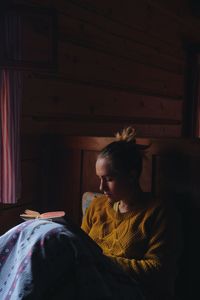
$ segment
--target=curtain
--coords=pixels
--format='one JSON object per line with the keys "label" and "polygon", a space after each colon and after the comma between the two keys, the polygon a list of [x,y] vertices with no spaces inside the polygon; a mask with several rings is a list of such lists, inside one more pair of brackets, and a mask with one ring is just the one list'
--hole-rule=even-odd
{"label": "curtain", "polygon": [[0,76],[0,104],[1,126],[1,133],[0,166],[0,180],[0,202],[5,203],[15,203],[20,196],[21,184],[21,172],[20,167],[21,163],[20,156],[20,125],[21,103],[21,77],[19,72],[15,71],[3,70]]}
{"label": "curtain", "polygon": [[[20,126],[21,104],[22,89],[21,74],[20,72],[12,69],[0,70],[0,203],[16,203],[20,197],[21,185],[21,176],[20,143]],[[12,15],[8,15],[4,17],[3,23],[4,33],[1,37],[1,41],[4,47],[6,53],[6,57],[11,60],[15,60],[20,59],[20,50],[21,30],[20,17]]]}

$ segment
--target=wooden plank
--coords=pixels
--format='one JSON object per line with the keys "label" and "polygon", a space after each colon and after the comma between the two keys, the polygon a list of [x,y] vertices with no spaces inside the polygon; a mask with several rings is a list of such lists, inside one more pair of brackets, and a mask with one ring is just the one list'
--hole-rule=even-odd
{"label": "wooden plank", "polygon": [[22,160],[33,159],[39,159],[39,158],[41,154],[41,139],[40,134],[26,134],[21,136],[21,156]]}
{"label": "wooden plank", "polygon": [[38,13],[37,15],[32,15],[28,13],[21,17],[22,27],[22,34],[22,60],[28,61],[39,62],[44,62],[49,63],[52,59],[52,43],[51,36],[52,32],[49,32],[50,22],[50,16]]}
{"label": "wooden plank", "polygon": [[99,180],[97,176],[96,175],[95,167],[97,155],[98,155],[98,151],[86,150],[84,150],[83,153],[83,158],[82,177],[82,194],[85,192],[89,191],[94,192],[99,192]]}
{"label": "wooden plank", "polygon": [[103,83],[109,86],[115,86],[123,88],[134,88],[138,90],[157,94],[158,95],[177,97],[183,97],[183,93],[184,79],[182,75],[170,73],[160,69],[153,67],[133,62],[129,62],[121,58],[116,57],[103,53],[71,44],[66,45],[62,43],[59,48],[58,54],[59,62],[59,72],[70,79],[83,80],[92,83]]}
{"label": "wooden plank", "polygon": [[[156,5],[155,1],[141,1],[136,5],[134,2],[128,1],[125,7],[120,1],[112,3],[113,2],[97,1],[77,1],[53,0],[51,2],[51,6],[58,10],[59,14],[66,14],[91,24],[100,26],[105,31],[111,32],[122,36],[125,35],[125,39],[134,39],[141,44],[144,44],[161,53],[179,58],[181,57],[185,57],[182,47],[182,39],[176,38],[184,33],[186,34],[196,32],[196,38],[198,38],[198,23],[196,19],[191,17],[188,7],[184,8],[182,16],[180,11],[176,14],[170,13],[165,2],[164,3]],[[159,16],[161,15],[163,26],[157,25],[154,32],[150,32],[151,24],[156,22],[151,14],[152,12]],[[39,0],[30,0],[27,2],[36,5],[42,5]],[[43,1],[43,6],[49,6],[49,0]],[[14,0],[18,3],[28,3],[24,0]],[[160,26],[161,36],[158,36],[156,33]],[[163,31],[167,31],[167,35],[165,36]],[[181,4],[181,9],[186,4]]]}
{"label": "wooden plank", "polygon": [[177,19],[184,15],[184,12],[185,14],[188,8],[187,1],[188,0],[183,0],[179,1],[169,0],[167,2],[164,0],[155,0],[151,1],[151,0],[150,1],[154,6],[163,10],[164,11],[165,9],[166,14],[171,14],[177,17]]}
{"label": "wooden plank", "polygon": [[[59,131],[54,121],[51,127],[51,122],[45,121],[43,122],[35,120],[32,116],[22,116],[21,121],[21,130],[22,134],[29,134],[34,135],[48,133],[52,131],[52,133],[59,132]],[[54,127],[55,124],[55,129]]]}
{"label": "wooden plank", "polygon": [[[81,210],[81,161],[81,151],[77,150],[73,151],[69,150],[66,150],[63,154],[64,159],[61,160],[61,165],[59,169],[59,171],[61,170],[63,178],[61,181],[61,187],[58,192],[60,193],[61,201],[61,208],[66,211],[66,213],[70,219],[72,219],[75,223],[79,224],[80,220]],[[68,178],[71,180],[66,180],[66,178]]]}
{"label": "wooden plank", "polygon": [[79,43],[84,46],[108,53],[114,56],[120,56],[125,58],[131,61],[135,61],[149,65],[151,65],[175,72],[179,73],[184,71],[183,59],[168,55],[164,54],[160,51],[147,45],[143,42],[135,40],[133,34],[131,38],[126,35],[126,31],[121,35],[117,32],[113,32],[107,29],[102,28],[102,25],[98,24],[98,25],[88,22],[76,17],[76,15],[72,16],[64,14],[59,16],[59,40],[63,42],[67,42],[68,41],[75,44]]}
{"label": "wooden plank", "polygon": [[[177,156],[177,154],[182,154],[181,158],[184,158],[184,156],[188,156],[192,158],[199,158],[199,153],[200,143],[199,139],[175,138],[166,138],[142,137],[137,134],[136,143],[144,145],[151,145],[148,148],[148,158],[150,155],[155,157],[157,154],[158,160],[161,155],[166,159],[166,153],[170,159],[172,155]],[[53,135],[54,141],[65,148],[70,149],[77,149],[87,151],[99,151],[109,143],[113,142],[115,139],[114,134],[111,138],[111,136],[71,136],[60,134],[62,135],[58,135],[54,136]],[[198,178],[195,179],[198,181]]]}
{"label": "wooden plank", "polygon": [[136,94],[136,93],[90,86],[82,84],[78,84],[50,79],[30,78],[27,76],[24,81],[23,108],[23,114],[26,115],[49,114],[55,113],[56,114],[62,113],[78,115],[95,116],[95,115],[108,116],[143,117],[143,118],[147,117],[163,119],[181,120],[182,116],[182,102],[183,101],[164,97],[152,96]]}
{"label": "wooden plank", "polygon": [[80,185],[81,159],[81,151],[77,149],[77,150],[64,149],[57,139],[49,139],[45,139],[46,151],[44,151],[43,164],[42,190],[41,209],[42,211],[57,210],[64,210],[69,218],[73,220],[74,222],[79,223],[80,219],[81,203],[81,189]]}
{"label": "wooden plank", "polygon": [[[164,40],[163,35],[160,37],[154,32],[150,31],[148,27],[154,20],[150,19],[149,16],[154,8],[145,1],[140,1],[137,5],[133,2],[130,1],[126,3],[126,6],[116,1],[112,4],[109,2],[103,3],[103,1],[98,3],[93,1],[89,3],[88,1],[80,3],[73,1],[68,2],[64,1],[60,1],[58,9],[60,13],[66,14],[70,16],[75,16],[81,20],[98,26],[104,30],[123,36],[128,39],[134,39],[142,44],[146,44],[155,49],[168,55],[175,56],[180,58],[180,55],[184,55],[181,49],[181,41],[177,39],[177,32],[173,29],[177,27],[177,21],[170,18],[164,15],[163,17],[166,23],[166,28],[168,28],[168,33]],[[169,19],[170,19],[171,25],[169,23]]]}
{"label": "wooden plank", "polygon": [[[72,149],[79,149],[83,150],[83,164],[84,166],[84,160],[88,161],[88,157],[93,163],[96,160],[98,152],[107,145],[112,142],[115,141],[115,137],[100,137],[80,136],[71,136],[61,135],[57,137],[60,142],[65,148]],[[147,145],[151,142],[151,139],[147,138],[137,138],[136,141],[138,144]],[[94,165],[90,162],[89,164],[92,165],[92,173],[94,170]],[[92,151],[92,155],[91,153],[90,151]],[[87,164],[88,163],[85,163],[86,166]]]}
{"label": "wooden plank", "polygon": [[22,119],[22,130],[23,134],[47,134],[45,133],[59,134],[76,135],[107,136],[111,135],[115,132],[128,125],[133,124],[138,131],[140,136],[155,137],[180,137],[182,130],[182,124],[166,124],[136,123],[128,121],[118,121],[110,119],[109,121],[103,122],[104,120],[102,118],[101,122],[97,122],[88,120],[78,120],[76,117],[73,122],[73,120],[60,120],[56,119],[46,118],[38,120],[31,117],[27,117],[23,116]]}
{"label": "wooden plank", "polygon": [[24,203],[31,202],[35,203],[35,208],[36,210],[39,202],[40,204],[40,200],[42,196],[41,193],[41,164],[39,160],[26,160],[22,161],[22,188],[21,199],[19,199],[18,203]]}

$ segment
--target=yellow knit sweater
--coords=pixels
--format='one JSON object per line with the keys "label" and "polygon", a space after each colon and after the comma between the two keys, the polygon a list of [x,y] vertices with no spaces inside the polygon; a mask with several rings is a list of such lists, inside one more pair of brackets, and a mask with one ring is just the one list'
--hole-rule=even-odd
{"label": "yellow knit sweater", "polygon": [[175,214],[160,203],[156,201],[149,200],[144,202],[142,206],[133,212],[121,213],[116,209],[113,206],[106,196],[100,196],[93,200],[87,210],[82,223],[82,228],[102,249],[104,254],[117,263],[127,272],[131,274],[135,279],[139,281],[146,291],[148,295],[152,295],[149,299],[157,299],[162,300],[167,299],[171,299],[173,292],[175,279],[177,272],[177,268],[176,263],[180,248],[178,222]]}

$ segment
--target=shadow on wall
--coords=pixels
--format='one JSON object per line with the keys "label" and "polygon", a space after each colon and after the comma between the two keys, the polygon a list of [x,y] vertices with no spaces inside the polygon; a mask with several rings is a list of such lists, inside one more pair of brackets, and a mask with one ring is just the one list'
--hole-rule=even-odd
{"label": "shadow on wall", "polygon": [[200,249],[198,241],[199,237],[200,219],[199,215],[200,197],[200,184],[199,180],[200,160],[200,156],[180,153],[177,149],[177,151],[170,149],[163,156],[157,157],[154,165],[156,169],[156,180],[157,190],[154,192],[166,201],[170,201],[177,209],[180,213],[182,221],[183,241],[183,250],[180,261],[180,274],[177,279],[176,290],[176,300],[197,299],[197,295],[199,294],[199,258]]}

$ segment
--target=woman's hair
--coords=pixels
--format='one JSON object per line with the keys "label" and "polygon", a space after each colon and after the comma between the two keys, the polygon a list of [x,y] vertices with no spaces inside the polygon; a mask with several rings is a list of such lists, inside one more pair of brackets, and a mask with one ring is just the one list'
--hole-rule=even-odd
{"label": "woman's hair", "polygon": [[129,175],[134,172],[134,173],[138,179],[141,175],[142,167],[143,155],[141,150],[140,145],[136,144],[136,132],[133,127],[129,126],[129,127],[125,128],[120,132],[115,135],[116,139],[117,140],[109,144],[99,152],[98,158],[107,158],[110,162],[111,166],[111,170],[115,176],[120,176]]}

